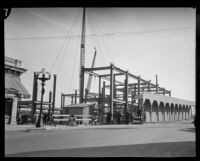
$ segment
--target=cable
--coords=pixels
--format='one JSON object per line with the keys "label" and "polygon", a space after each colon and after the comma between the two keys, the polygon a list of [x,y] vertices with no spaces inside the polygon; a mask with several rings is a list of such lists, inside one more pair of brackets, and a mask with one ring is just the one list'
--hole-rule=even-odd
{"label": "cable", "polygon": [[[76,50],[75,54],[76,53],[73,65],[73,70],[71,71],[75,71],[75,69],[76,65],[75,67],[77,60],[78,50],[79,46],[78,48],[79,44],[79,42],[77,39],[77,45]],[[71,86],[72,88],[71,84],[72,86],[72,81],[74,77],[74,73],[76,72],[72,72],[72,75],[70,80],[69,87],[67,89],[71,90],[70,89]],[[81,30],[80,28],[80,32],[81,34]]]}
{"label": "cable", "polygon": [[93,27],[91,27],[89,19],[88,18],[88,22],[91,34],[89,35],[91,35],[91,39],[93,43],[94,46],[96,46],[94,39],[95,32],[94,34],[92,28]]}
{"label": "cable", "polygon": [[[104,63],[104,66],[106,66],[106,64],[105,57],[104,57],[100,43],[98,39],[96,39],[96,41],[99,47],[100,51],[101,54],[99,55],[102,55]],[[89,20],[91,24],[91,29],[95,32],[93,33],[98,33],[94,31],[96,31],[95,28],[95,27],[91,18],[89,14],[88,15],[88,20]]]}
{"label": "cable", "polygon": [[[57,75],[59,72],[60,71],[60,68],[65,56],[66,56],[66,52],[65,51],[63,55],[60,63],[57,70]],[[66,48],[68,48],[70,42],[72,38],[72,35],[73,35],[74,30],[72,30],[71,34],[69,39],[67,45],[66,45]],[[77,23],[78,18],[76,20],[73,26],[75,26]],[[75,29],[75,27],[72,28]],[[66,50],[68,50],[66,49]]]}
{"label": "cable", "polygon": [[[66,36],[63,42],[59,51],[53,64],[50,69],[50,73],[51,72],[57,61],[59,56],[60,56],[61,53],[63,49],[65,43],[68,37]],[[74,25],[78,18],[78,16],[80,12],[80,10],[75,17],[73,22],[72,23],[69,31],[71,31],[72,30]]]}
{"label": "cable", "polygon": [[[114,60],[108,47],[105,42],[104,38],[102,37],[103,42],[107,50],[112,62],[114,63]],[[99,31],[100,34],[102,34],[101,30],[100,29],[95,20],[91,19],[95,22],[94,23]]]}

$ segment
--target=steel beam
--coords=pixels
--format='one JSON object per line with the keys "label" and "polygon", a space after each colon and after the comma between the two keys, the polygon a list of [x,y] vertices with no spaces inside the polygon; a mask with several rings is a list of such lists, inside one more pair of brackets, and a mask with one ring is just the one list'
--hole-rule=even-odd
{"label": "steel beam", "polygon": [[84,68],[84,71],[92,71],[105,70],[109,70],[110,68],[110,66],[104,66],[106,67],[102,67],[88,68]]}
{"label": "steel beam", "polygon": [[[104,76],[103,74],[103,76],[99,74],[89,71],[85,71],[85,73],[90,74],[97,77],[101,77],[101,78],[106,80],[109,81],[110,81],[110,77],[109,79],[110,75],[111,74]],[[117,83],[123,85],[123,83],[119,81],[114,81]],[[110,86],[109,85],[107,86],[106,87],[106,88]]]}
{"label": "steel beam", "polygon": [[[109,77],[111,75],[109,74],[106,74],[102,75],[99,76],[103,77]],[[117,73],[113,75],[116,76],[125,75],[121,73]]]}
{"label": "steel beam", "polygon": [[109,102],[110,100],[110,98],[86,98],[88,99],[83,99],[85,103],[86,102]]}

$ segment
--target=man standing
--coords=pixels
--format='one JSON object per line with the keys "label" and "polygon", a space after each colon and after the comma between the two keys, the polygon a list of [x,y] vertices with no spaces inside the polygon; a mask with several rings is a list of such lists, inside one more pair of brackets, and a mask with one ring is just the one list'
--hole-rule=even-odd
{"label": "man standing", "polygon": [[118,110],[117,112],[117,124],[120,124],[120,120],[121,114]]}
{"label": "man standing", "polygon": [[128,124],[129,124],[129,113],[130,112],[126,111],[125,116],[125,123]]}
{"label": "man standing", "polygon": [[107,119],[106,117],[107,123],[108,124],[112,123],[111,122],[111,119],[112,115],[110,111],[107,113]]}

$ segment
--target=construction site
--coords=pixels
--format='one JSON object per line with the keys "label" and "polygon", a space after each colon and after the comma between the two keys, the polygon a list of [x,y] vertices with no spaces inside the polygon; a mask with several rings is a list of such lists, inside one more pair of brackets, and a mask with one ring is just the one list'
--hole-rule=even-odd
{"label": "construction site", "polygon": [[[83,9],[82,30],[81,34],[80,57],[79,82],[79,89],[74,90],[74,93],[61,93],[61,105],[58,111],[55,107],[56,81],[57,77],[55,73],[53,77],[53,92],[49,92],[49,102],[42,102],[44,107],[43,110],[47,110],[50,115],[55,116],[55,111],[57,111],[62,118],[56,120],[65,121],[69,119],[62,119],[72,114],[78,115],[82,115],[87,118],[92,116],[96,116],[98,124],[105,124],[107,115],[109,112],[111,115],[111,123],[116,124],[115,116],[116,112],[120,113],[122,122],[123,123],[125,122],[127,113],[140,118],[141,123],[173,121],[177,120],[192,119],[192,108],[196,107],[194,102],[172,97],[172,91],[160,86],[158,82],[158,77],[156,74],[156,83],[152,83],[152,81],[143,79],[140,75],[135,75],[126,70],[122,69],[111,62],[108,66],[95,67],[96,56],[98,52],[95,47],[94,55],[91,67],[85,67],[85,43],[86,21],[85,19],[86,15],[86,8]],[[32,97],[32,101],[19,101],[18,107],[30,106],[32,118],[34,116],[41,103],[37,98],[38,88],[38,73],[34,72]],[[93,91],[97,92],[91,92],[91,86],[93,77],[98,79],[98,84]]]}
{"label": "construction site", "polygon": [[5,112],[4,141],[5,157],[113,157],[194,157],[198,155],[197,140],[198,133],[195,89],[195,22],[196,10],[192,8],[162,8],[110,7],[67,7],[10,8],[4,9],[5,43],[4,69],[5,73]]}
{"label": "construction site", "polygon": [[[122,119],[124,122],[126,112],[136,114],[140,111],[141,118],[142,122],[158,122],[179,120],[188,119],[192,118],[192,106],[194,107],[196,103],[171,97],[171,91],[166,89],[159,86],[158,80],[156,74],[156,84],[152,83],[151,80],[146,80],[129,72],[118,67],[111,63],[110,62],[110,66],[94,67],[95,63],[95,59],[97,52],[95,48],[94,56],[91,68],[87,68],[84,63],[85,61],[85,8],[83,9],[83,15],[81,43],[80,64],[79,92],[78,94],[76,89],[74,94],[61,94],[61,109],[63,109],[64,113],[69,113],[69,108],[83,108],[82,114],[87,115],[97,115],[100,123],[106,123],[106,115],[109,111],[111,114],[111,122],[115,124],[114,118],[116,110],[121,113]],[[92,77],[97,77],[99,81],[98,84],[98,88],[96,93],[91,93],[90,89],[92,81]],[[65,100],[67,99],[71,99],[71,104],[66,105]],[[84,86],[86,81],[86,74],[88,77],[87,87]],[[74,110],[73,113],[77,114],[78,111]]]}

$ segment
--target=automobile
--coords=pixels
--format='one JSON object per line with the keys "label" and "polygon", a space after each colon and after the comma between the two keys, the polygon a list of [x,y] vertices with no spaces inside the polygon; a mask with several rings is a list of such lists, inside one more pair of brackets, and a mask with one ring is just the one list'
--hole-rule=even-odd
{"label": "automobile", "polygon": [[196,128],[196,117],[194,117],[193,123]]}
{"label": "automobile", "polygon": [[5,123],[8,124],[10,120],[10,116],[9,115],[5,115]]}
{"label": "automobile", "polygon": [[132,124],[143,124],[143,122],[142,118],[137,115],[134,115],[133,119]]}
{"label": "automobile", "polygon": [[22,114],[21,118],[22,116],[22,120],[20,124],[30,124],[32,120],[32,118],[31,114]]}

